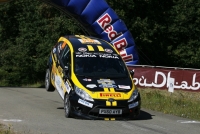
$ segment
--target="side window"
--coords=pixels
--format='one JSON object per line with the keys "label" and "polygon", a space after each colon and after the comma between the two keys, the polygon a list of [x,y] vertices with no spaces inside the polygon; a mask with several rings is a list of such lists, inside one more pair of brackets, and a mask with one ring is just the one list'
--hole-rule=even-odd
{"label": "side window", "polygon": [[66,46],[63,51],[62,54],[61,59],[64,64],[64,66],[66,66],[68,62],[69,63],[70,63],[71,57],[70,50],[68,46],[66,44]]}
{"label": "side window", "polygon": [[62,41],[60,41],[59,43],[58,41],[57,50],[59,57],[61,57],[66,46],[66,43]]}

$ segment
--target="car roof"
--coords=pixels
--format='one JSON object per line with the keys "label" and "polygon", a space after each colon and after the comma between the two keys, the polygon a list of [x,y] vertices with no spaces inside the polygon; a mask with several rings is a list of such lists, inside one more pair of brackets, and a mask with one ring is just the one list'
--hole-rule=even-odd
{"label": "car roof", "polygon": [[76,52],[80,52],[80,50],[86,50],[86,52],[106,52],[116,54],[118,53],[111,44],[106,41],[103,40],[95,37],[82,35],[71,35],[67,36],[63,36],[71,42],[73,49]]}

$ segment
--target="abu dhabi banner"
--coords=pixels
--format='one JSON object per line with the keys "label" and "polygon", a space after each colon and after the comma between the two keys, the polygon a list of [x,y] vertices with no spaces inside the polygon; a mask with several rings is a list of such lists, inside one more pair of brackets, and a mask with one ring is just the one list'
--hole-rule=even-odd
{"label": "abu dhabi banner", "polygon": [[136,86],[140,87],[151,88],[168,89],[170,85],[170,79],[173,78],[174,80],[173,86],[174,90],[183,90],[187,91],[200,92],[200,69],[189,69],[185,68],[167,67],[163,67],[149,66],[139,65],[137,66],[128,66],[129,70],[134,70],[135,74],[134,75],[133,81],[135,82]]}

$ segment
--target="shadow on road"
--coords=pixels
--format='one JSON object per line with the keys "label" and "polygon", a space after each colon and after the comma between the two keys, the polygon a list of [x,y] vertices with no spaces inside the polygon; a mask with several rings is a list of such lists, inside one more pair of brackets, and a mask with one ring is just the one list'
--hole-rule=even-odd
{"label": "shadow on road", "polygon": [[152,119],[153,118],[151,117],[156,115],[151,115],[151,114],[142,110],[140,111],[140,115],[138,119],[136,120],[148,120]]}
{"label": "shadow on road", "polygon": [[59,107],[56,109],[64,109],[64,107]]}
{"label": "shadow on road", "polygon": [[[152,119],[153,118],[151,117],[156,115],[151,115],[151,114],[145,111],[141,110],[140,113],[140,117],[139,115],[138,119],[135,120],[148,120]],[[63,110],[65,108],[63,107],[57,107],[57,109],[59,109]],[[82,118],[76,118],[78,117],[74,118],[75,119],[80,119]],[[87,120],[89,119],[81,119],[83,120]]]}

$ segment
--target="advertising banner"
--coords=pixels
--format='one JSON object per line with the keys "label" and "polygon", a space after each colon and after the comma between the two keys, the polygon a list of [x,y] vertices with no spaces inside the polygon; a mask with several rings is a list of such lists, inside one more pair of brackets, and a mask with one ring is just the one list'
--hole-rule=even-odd
{"label": "advertising banner", "polygon": [[176,90],[184,90],[191,91],[200,92],[200,70],[196,69],[192,69],[176,68],[163,67],[145,66],[128,66],[129,70],[134,70],[135,74],[134,75],[133,81],[135,82],[136,86],[140,87],[153,88],[165,89],[169,89],[170,86],[172,86],[171,79],[172,77],[174,80],[173,85],[173,89]]}

